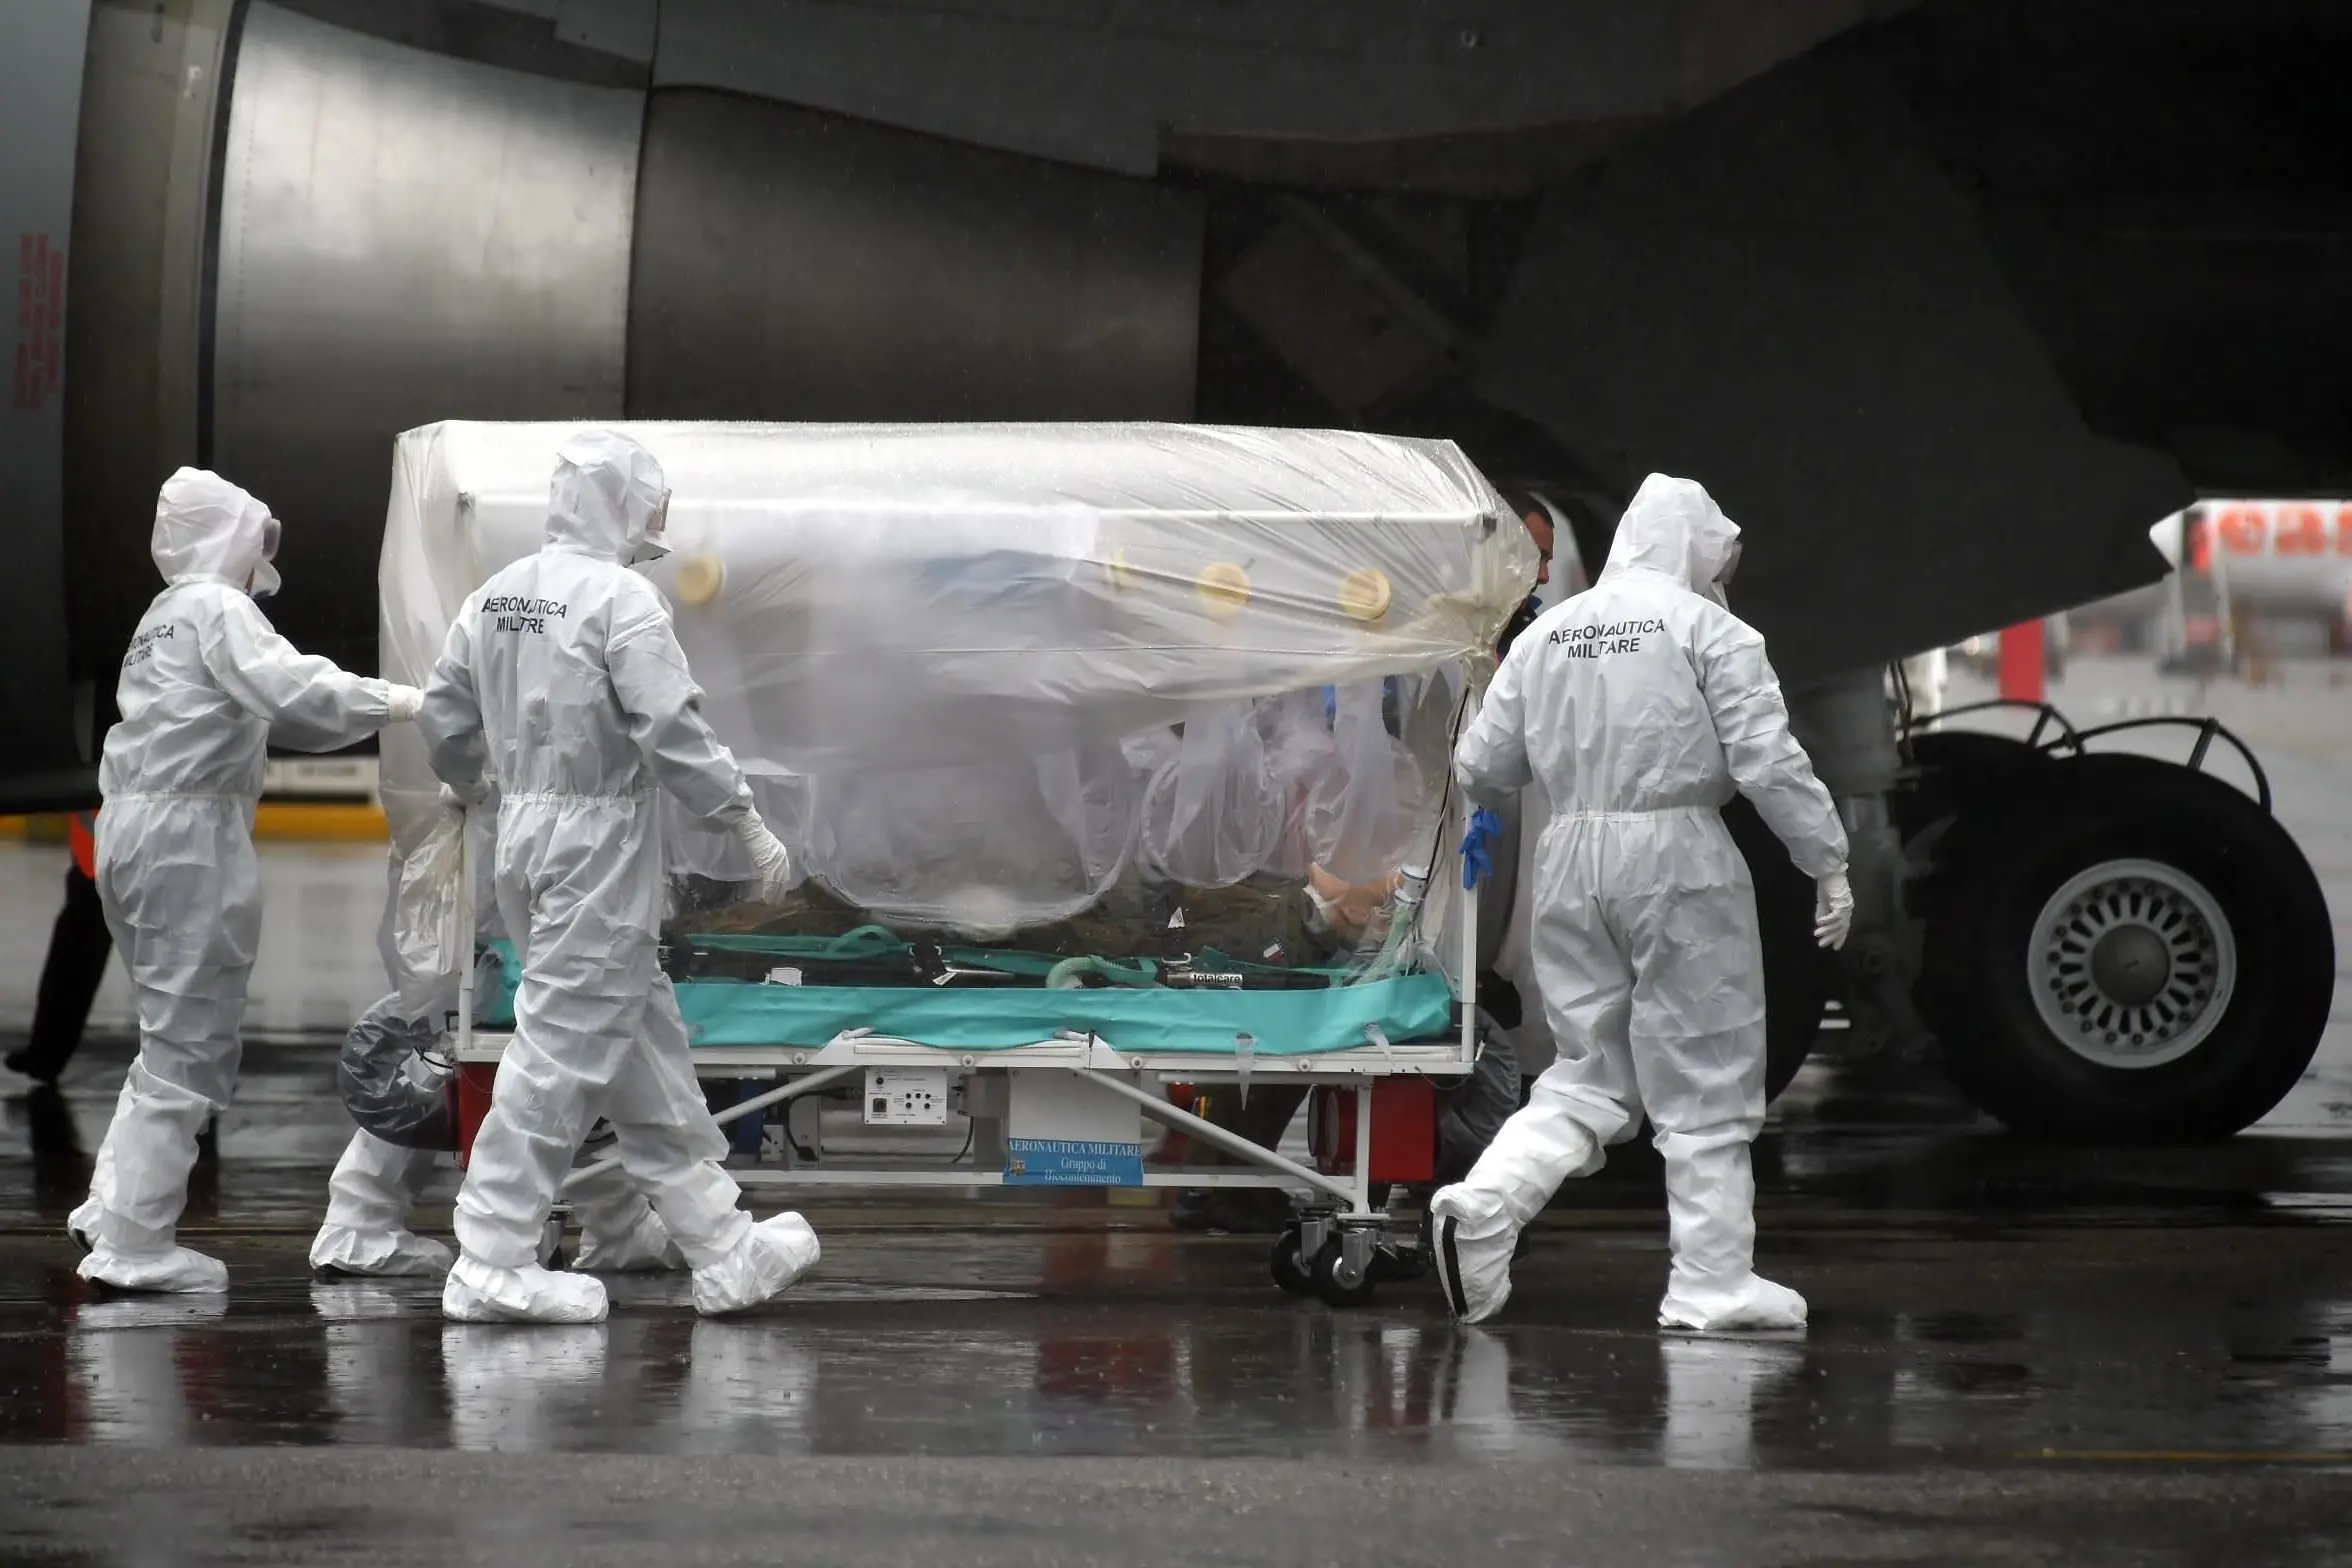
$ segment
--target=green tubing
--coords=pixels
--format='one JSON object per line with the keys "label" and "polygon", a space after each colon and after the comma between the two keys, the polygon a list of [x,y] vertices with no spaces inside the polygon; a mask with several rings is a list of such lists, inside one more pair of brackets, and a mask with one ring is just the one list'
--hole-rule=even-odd
{"label": "green tubing", "polygon": [[1048,989],[1073,989],[1081,986],[1083,976],[1089,973],[1101,974],[1120,986],[1145,989],[1165,989],[1155,978],[1155,967],[1151,959],[1137,960],[1137,967],[1130,969],[1098,956],[1078,955],[1058,961],[1047,973],[1045,984]]}
{"label": "green tubing", "polygon": [[825,943],[822,950],[828,956],[856,955],[861,956],[904,946],[903,939],[888,927],[877,924],[867,924],[853,929]]}

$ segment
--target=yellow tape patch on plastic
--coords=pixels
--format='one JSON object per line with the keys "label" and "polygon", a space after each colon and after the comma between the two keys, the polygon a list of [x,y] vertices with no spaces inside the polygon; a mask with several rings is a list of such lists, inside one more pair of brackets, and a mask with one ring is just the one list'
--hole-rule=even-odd
{"label": "yellow tape patch on plastic", "polygon": [[723,589],[726,575],[724,563],[713,555],[697,555],[684,561],[676,571],[673,590],[680,603],[695,609],[705,608],[715,601]]}
{"label": "yellow tape patch on plastic", "polygon": [[1387,614],[1392,600],[1392,587],[1385,573],[1376,568],[1365,568],[1350,573],[1341,580],[1337,594],[1338,604],[1344,614],[1355,620],[1369,622],[1380,620]]}
{"label": "yellow tape patch on plastic", "polygon": [[1251,598],[1251,582],[1247,571],[1236,562],[1215,562],[1203,569],[1196,582],[1196,590],[1206,602],[1209,613],[1220,619],[1229,619],[1241,613]]}

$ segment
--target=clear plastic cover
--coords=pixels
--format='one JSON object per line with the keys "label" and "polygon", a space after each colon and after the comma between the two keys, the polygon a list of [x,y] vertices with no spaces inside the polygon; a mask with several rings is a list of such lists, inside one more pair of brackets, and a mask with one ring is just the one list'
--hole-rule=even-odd
{"label": "clear plastic cover", "polygon": [[[1227,922],[1207,935],[1263,953],[1343,959],[1360,933],[1332,926],[1310,887],[1385,891],[1401,864],[1426,865],[1437,845],[1450,731],[1467,676],[1477,679],[1537,566],[1533,546],[1487,483],[1450,443],[1328,432],[1143,425],[877,427],[621,424],[660,459],[672,492],[668,558],[642,569],[667,595],[711,722],[748,771],[763,813],[808,881],[781,909],[737,906],[738,847],[675,811],[665,840],[690,924],[839,936],[865,925],[1106,957],[1203,943],[1202,919]],[[447,423],[401,437],[382,560],[384,675],[421,685],[463,596],[499,567],[540,547],[554,447],[576,426]],[[397,725],[384,738],[384,798],[403,852],[423,850],[436,791],[414,734]]]}

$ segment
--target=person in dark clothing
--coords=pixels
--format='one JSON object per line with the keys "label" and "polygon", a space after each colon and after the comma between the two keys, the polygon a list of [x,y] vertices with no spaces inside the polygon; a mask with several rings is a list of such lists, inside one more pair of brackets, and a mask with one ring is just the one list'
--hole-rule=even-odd
{"label": "person in dark clothing", "polygon": [[94,812],[76,812],[69,826],[72,856],[65,878],[65,902],[57,917],[38,986],[32,1026],[25,1045],[0,1060],[0,1064],[41,1084],[56,1083],[79,1044],[113,947],[94,876]]}

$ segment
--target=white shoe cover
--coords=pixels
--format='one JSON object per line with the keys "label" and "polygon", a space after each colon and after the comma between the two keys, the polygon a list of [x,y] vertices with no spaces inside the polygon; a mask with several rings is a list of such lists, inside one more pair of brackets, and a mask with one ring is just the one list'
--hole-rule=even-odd
{"label": "white shoe cover", "polygon": [[1711,1286],[1695,1291],[1673,1284],[1659,1309],[1660,1327],[1700,1333],[1745,1333],[1803,1331],[1808,1322],[1808,1305],[1800,1293],[1751,1273],[1742,1281],[1725,1289]]}
{"label": "white shoe cover", "polygon": [[463,1322],[554,1323],[593,1323],[605,1320],[609,1307],[604,1284],[590,1276],[552,1271],[533,1265],[517,1269],[499,1269],[462,1254],[448,1275],[444,1288],[442,1308],[447,1319]]}
{"label": "white shoe cover", "polygon": [[[1460,1322],[1473,1325],[1490,1319],[1502,1309],[1511,1294],[1510,1268],[1519,1230],[1505,1215],[1490,1215],[1481,1222],[1463,1217],[1460,1187],[1442,1189],[1431,1201],[1433,1262],[1449,1312]],[[1471,1235],[1473,1228],[1486,1234]]]}
{"label": "white shoe cover", "polygon": [[132,1255],[105,1249],[94,1250],[81,1261],[78,1270],[81,1279],[116,1290],[173,1294],[213,1294],[227,1291],[228,1271],[220,1260],[184,1247],[174,1246],[160,1253]]}
{"label": "white shoe cover", "polygon": [[720,1263],[695,1270],[693,1280],[696,1309],[707,1317],[746,1310],[778,1297],[817,1263],[821,1250],[815,1232],[799,1214],[787,1211],[755,1225],[740,1247]]}
{"label": "white shoe cover", "polygon": [[571,1266],[575,1271],[595,1273],[634,1273],[667,1271],[685,1268],[685,1258],[658,1215],[647,1208],[635,1225],[615,1235],[601,1235],[584,1229],[578,1253]]}
{"label": "white shoe cover", "polygon": [[69,1237],[85,1255],[94,1251],[96,1240],[96,1228],[104,1209],[95,1195],[87,1198],[70,1213],[66,1223],[66,1230]]}
{"label": "white shoe cover", "polygon": [[448,1246],[402,1228],[387,1232],[366,1232],[330,1222],[321,1226],[309,1254],[312,1270],[355,1276],[445,1276],[455,1259]]}

